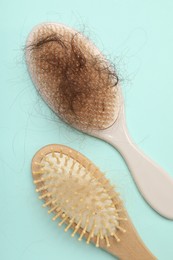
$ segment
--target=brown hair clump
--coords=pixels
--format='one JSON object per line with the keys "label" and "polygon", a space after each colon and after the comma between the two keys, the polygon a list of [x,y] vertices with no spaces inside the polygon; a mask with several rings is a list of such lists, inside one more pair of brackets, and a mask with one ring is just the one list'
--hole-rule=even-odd
{"label": "brown hair clump", "polygon": [[118,78],[113,67],[91,42],[82,34],[60,24],[44,24],[35,28],[30,35],[26,47],[26,60],[31,77],[39,92],[43,98],[53,110],[56,113],[66,122],[75,127],[82,130],[91,129],[103,129],[108,127],[117,119],[119,104],[119,98],[117,90]]}

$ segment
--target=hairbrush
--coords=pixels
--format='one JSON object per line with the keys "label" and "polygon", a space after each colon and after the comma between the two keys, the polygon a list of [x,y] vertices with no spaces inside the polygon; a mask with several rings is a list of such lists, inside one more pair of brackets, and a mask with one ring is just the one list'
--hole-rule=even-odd
{"label": "hairbrush", "polygon": [[118,194],[103,173],[88,159],[78,152],[68,147],[61,145],[49,145],[44,147],[35,154],[32,161],[32,171],[34,182],[36,186],[36,191],[40,193],[39,198],[45,201],[42,207],[49,207],[48,213],[54,213],[52,220],[61,219],[57,226],[60,226],[66,223],[65,232],[71,228],[73,231],[71,235],[73,238],[77,232],[79,242],[84,237],[88,245],[91,242],[113,255],[118,257],[123,260],[149,260],[156,259],[143,243],[130,220],[128,215]]}
{"label": "hairbrush", "polygon": [[62,24],[46,23],[37,26],[33,29],[28,38],[26,45],[26,60],[30,75],[39,93],[55,113],[68,124],[84,132],[104,140],[111,144],[118,150],[125,160],[139,190],[145,199],[155,210],[166,218],[173,219],[173,179],[160,167],[139,150],[130,138],[128,132],[126,125],[124,111],[123,99],[119,82],[118,77],[114,68],[110,63],[89,39],[82,34]]}

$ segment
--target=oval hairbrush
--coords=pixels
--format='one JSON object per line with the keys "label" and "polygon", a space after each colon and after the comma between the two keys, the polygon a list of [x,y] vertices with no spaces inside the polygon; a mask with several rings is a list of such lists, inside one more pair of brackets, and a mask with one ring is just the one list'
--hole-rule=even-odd
{"label": "oval hairbrush", "polygon": [[66,224],[65,233],[70,227],[72,230],[72,238],[77,232],[79,235],[78,240],[80,241],[84,236],[88,245],[91,242],[107,251],[111,254],[123,260],[149,260],[156,259],[145,246],[139,237],[128,216],[123,204],[114,188],[99,169],[88,159],[78,152],[68,147],[61,145],[48,145],[37,152],[33,158],[32,163],[32,171],[34,182],[36,186],[36,191],[40,193],[39,198],[45,201],[42,207],[49,207],[48,213],[54,213],[53,220],[60,218],[59,226]]}
{"label": "oval hairbrush", "polygon": [[124,113],[123,100],[118,82],[118,78],[114,69],[93,43],[80,33],[63,25],[59,24],[48,23],[37,26],[30,34],[26,46],[26,60],[31,77],[40,94],[56,114],[57,114],[66,122],[77,129],[106,141],[113,145],[121,154],[125,160],[130,170],[139,190],[148,203],[159,213],[165,217],[173,219],[173,180],[162,168],[157,165],[142,153],[130,139],[126,126]]}

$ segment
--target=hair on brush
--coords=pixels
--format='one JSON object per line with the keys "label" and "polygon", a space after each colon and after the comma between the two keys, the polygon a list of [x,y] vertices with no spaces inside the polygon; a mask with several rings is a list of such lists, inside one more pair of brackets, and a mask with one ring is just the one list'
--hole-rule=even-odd
{"label": "hair on brush", "polygon": [[114,68],[89,40],[80,33],[63,25],[47,24],[43,24],[34,29],[29,36],[26,46],[26,58],[30,74],[40,94],[52,109],[56,113],[66,122],[79,129],[84,130],[88,128],[95,129],[103,129],[109,127],[115,120],[118,114],[119,102],[119,97],[117,91],[117,85],[119,81],[118,77]]}

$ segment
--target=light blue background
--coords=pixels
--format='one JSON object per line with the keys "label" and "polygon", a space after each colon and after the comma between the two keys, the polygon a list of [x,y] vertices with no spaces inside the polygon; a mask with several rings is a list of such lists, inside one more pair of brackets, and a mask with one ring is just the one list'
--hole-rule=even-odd
{"label": "light blue background", "polygon": [[137,230],[148,247],[160,260],[173,260],[173,222],[163,218],[151,209],[141,197],[134,184],[124,162],[115,149],[104,142],[78,132],[66,126],[54,116],[48,107],[42,102],[28,76],[24,59],[23,48],[27,36],[34,25],[47,21],[57,21],[79,29],[85,29],[101,50],[115,62],[122,80],[122,86],[125,98],[127,121],[130,133],[141,148],[168,171],[173,177],[173,161],[172,157],[173,137],[173,38],[173,0],[120,0],[92,1],[68,0],[30,1],[18,0],[14,1],[6,0],[0,0],[0,129],[0,194],[1,198],[0,225],[0,260],[19,260],[76,259],[90,260],[114,259],[111,255],[92,246],[88,246],[83,242],[79,244],[76,238],[72,239],[69,234],[64,233],[62,228],[58,229],[57,224],[52,222],[51,218],[41,206],[41,202],[37,198],[31,176],[30,165],[32,157],[37,150],[43,146],[52,143],[59,143],[68,145],[82,152],[103,170],[116,186],[122,196],[126,207]]}

